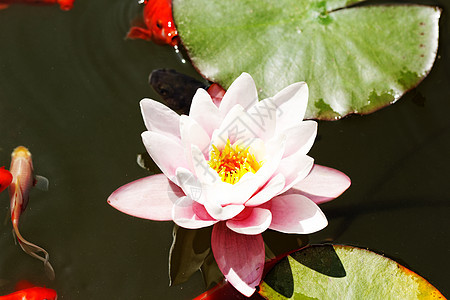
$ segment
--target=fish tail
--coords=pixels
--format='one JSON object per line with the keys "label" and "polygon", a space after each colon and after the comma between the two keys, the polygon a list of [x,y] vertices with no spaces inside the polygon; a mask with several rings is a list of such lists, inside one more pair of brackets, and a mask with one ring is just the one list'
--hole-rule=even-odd
{"label": "fish tail", "polygon": [[[45,272],[52,281],[55,277],[55,273],[53,268],[49,261],[49,255],[47,251],[41,247],[34,244],[28,241],[20,234],[17,222],[13,222],[14,235],[15,235],[19,244],[24,252],[33,257],[38,259],[44,263]],[[37,254],[41,252],[41,255]]]}

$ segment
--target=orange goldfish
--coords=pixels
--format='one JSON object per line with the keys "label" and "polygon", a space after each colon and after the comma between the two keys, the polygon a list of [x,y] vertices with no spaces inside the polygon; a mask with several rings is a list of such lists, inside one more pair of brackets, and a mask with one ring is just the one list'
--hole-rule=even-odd
{"label": "orange goldfish", "polygon": [[146,40],[151,40],[158,44],[167,44],[176,47],[179,41],[178,33],[173,20],[172,11],[172,0],[145,0],[141,3],[144,3],[143,18],[145,26],[133,26],[129,31],[126,38],[136,39],[138,38]]}
{"label": "orange goldfish", "polygon": [[[47,251],[36,245],[25,240],[19,231],[19,219],[21,214],[25,209],[28,203],[30,189],[37,183],[36,178],[34,175],[31,153],[24,146],[20,146],[15,148],[12,155],[10,171],[13,176],[13,180],[9,187],[11,219],[15,235],[20,245],[24,252],[42,261],[44,265],[47,274],[52,280],[54,277],[54,271],[49,261],[49,255]],[[42,180],[46,180],[44,177],[38,177]],[[37,254],[42,252],[42,255]]]}

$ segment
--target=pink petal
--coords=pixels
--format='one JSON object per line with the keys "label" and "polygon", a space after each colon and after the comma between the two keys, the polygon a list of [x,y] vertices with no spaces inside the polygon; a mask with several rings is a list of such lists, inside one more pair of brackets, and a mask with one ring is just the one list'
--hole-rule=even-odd
{"label": "pink petal", "polygon": [[351,185],[351,181],[349,177],[343,173],[335,169],[315,164],[308,176],[301,181],[295,184],[290,190],[285,193],[290,194],[295,194],[304,195],[313,201],[318,204],[334,199],[340,195]]}
{"label": "pink petal", "polygon": [[171,180],[175,182],[175,172],[178,167],[183,167],[189,169],[189,167],[185,157],[184,149],[181,145],[181,141],[177,142],[169,137],[155,132],[150,131],[142,132],[142,139],[147,151],[155,163],[167,177]]}
{"label": "pink petal", "polygon": [[189,116],[196,120],[199,125],[211,136],[214,130],[218,128],[222,119],[219,110],[216,106],[212,101],[210,96],[206,91],[202,89],[198,89],[196,93],[193,98],[190,110]]}
{"label": "pink petal", "polygon": [[305,196],[292,194],[288,195],[284,194],[276,197],[270,202],[271,205],[270,210],[272,214],[272,222],[269,228],[275,230],[286,233],[307,234],[322,230],[327,224],[327,220],[326,218],[318,206],[312,201]]}
{"label": "pink petal", "polygon": [[133,181],[119,188],[110,195],[107,200],[109,204],[120,211],[133,216],[153,220],[161,221],[172,220],[172,208],[174,204],[179,198],[184,196],[183,191],[177,186],[168,180],[164,174],[157,174]]}
{"label": "pink petal", "polygon": [[248,297],[254,293],[256,287],[261,281],[264,266],[265,252],[263,239],[261,235],[245,235],[239,234],[227,228],[224,222],[219,222],[213,226],[211,243],[214,256],[219,268],[229,282],[241,293]]}
{"label": "pink petal", "polygon": [[272,214],[268,209],[256,207],[252,209],[250,215],[243,219],[238,219],[239,215],[235,218],[227,221],[226,223],[227,227],[237,233],[241,234],[252,235],[259,234],[263,232],[268,228],[271,223],[272,219]]}
{"label": "pink petal", "polygon": [[150,99],[144,99],[140,101],[141,112],[143,116],[144,122],[148,130],[180,138],[179,125],[179,115],[166,106],[154,100]]}
{"label": "pink petal", "polygon": [[310,157],[300,152],[298,152],[290,156],[282,159],[280,163],[278,168],[275,173],[279,173],[284,175],[285,181],[285,186],[281,192],[284,192],[288,190],[295,184],[302,180],[308,175],[312,168],[315,161]]}
{"label": "pink petal", "polygon": [[308,87],[306,83],[302,82],[297,82],[285,88],[273,97],[274,101],[278,108],[279,112],[277,116],[277,123],[276,132],[281,133],[287,129],[299,124],[303,119],[306,109],[308,101]]}
{"label": "pink petal", "polygon": [[219,109],[222,116],[225,116],[236,104],[240,104],[244,109],[248,109],[258,102],[258,97],[256,87],[253,78],[247,73],[242,73],[231,85],[226,92],[220,104]]}
{"label": "pink petal", "polygon": [[281,174],[279,174],[274,177],[254,195],[245,203],[245,207],[258,206],[270,200],[281,192],[285,185],[285,177]]}
{"label": "pink petal", "polygon": [[288,129],[284,132],[287,136],[286,145],[284,156],[285,157],[289,156],[300,151],[300,153],[307,154],[311,148],[315,140],[317,132],[317,122],[308,120],[300,123],[301,124]]}
{"label": "pink petal", "polygon": [[201,204],[199,204],[188,197],[182,197],[174,205],[172,213],[172,217],[174,222],[181,227],[189,229],[196,229],[205,227],[210,226],[218,222],[209,216],[206,211]]}

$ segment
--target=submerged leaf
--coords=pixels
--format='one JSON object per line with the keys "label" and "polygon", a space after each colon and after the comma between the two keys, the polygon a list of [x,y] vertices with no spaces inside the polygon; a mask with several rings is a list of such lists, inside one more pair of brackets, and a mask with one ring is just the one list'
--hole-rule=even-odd
{"label": "submerged leaf", "polygon": [[200,269],[209,253],[210,253],[210,243],[211,229],[207,228],[194,230],[182,228],[174,224],[173,233],[173,241],[169,255],[169,269],[170,285],[180,284],[188,280],[194,273]]}
{"label": "submerged leaf", "polygon": [[349,246],[329,245],[315,245],[297,251],[282,259],[268,272],[260,286],[260,294],[267,299],[445,299],[440,292],[423,278],[392,260],[367,250]]}
{"label": "submerged leaf", "polygon": [[262,97],[273,95],[287,85],[299,81],[306,81],[310,88],[310,98],[306,118],[337,119],[350,113],[369,113],[395,101],[421,81],[431,69],[436,55],[438,40],[438,24],[440,13],[439,8],[415,5],[344,7],[356,1],[292,0],[271,1],[267,0],[226,1],[218,0],[173,0],[173,6],[175,19],[179,33],[193,63],[203,76],[227,88],[238,75],[245,71],[253,76]]}
{"label": "submerged leaf", "polygon": [[222,281],[224,277],[219,268],[214,258],[212,251],[211,250],[205,259],[203,264],[200,268],[205,285],[208,288],[218,284]]}

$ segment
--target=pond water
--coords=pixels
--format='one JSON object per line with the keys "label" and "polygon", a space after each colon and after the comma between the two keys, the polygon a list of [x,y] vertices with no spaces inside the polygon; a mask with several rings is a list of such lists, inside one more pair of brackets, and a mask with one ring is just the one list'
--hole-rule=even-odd
{"label": "pond water", "polygon": [[[190,299],[204,291],[204,284],[198,272],[185,284],[168,287],[168,254],[172,239],[172,223],[143,220],[126,215],[109,206],[105,200],[117,187],[149,174],[136,164],[136,155],[145,151],[140,135],[145,129],[139,110],[139,100],[145,97],[160,99],[147,83],[149,73],[156,68],[173,68],[183,73],[201,78],[190,65],[181,63],[171,48],[143,41],[124,40],[131,21],[139,12],[135,0],[76,0],[73,10],[64,13],[56,6],[49,7],[17,5],[0,11],[0,149],[0,165],[9,166],[11,151],[18,145],[27,146],[33,154],[35,172],[50,179],[49,191],[32,190],[28,207],[21,220],[21,231],[24,237],[48,250],[57,278],[51,282],[45,277],[41,263],[27,255],[14,243],[10,222],[0,224],[0,294],[10,293],[16,282],[24,279],[56,289],[60,299]],[[352,116],[336,122],[319,122],[318,138],[310,154],[316,162],[345,172],[352,180],[351,188],[335,201],[321,206],[329,220],[329,227],[309,237],[312,243],[329,241],[369,248],[393,258],[426,278],[446,295],[450,295],[448,276],[450,248],[450,195],[448,171],[450,167],[450,26],[448,20],[449,1],[444,0],[419,3],[437,5],[444,9],[440,23],[440,43],[437,60],[429,76],[415,89],[411,91],[395,104],[368,116]],[[0,195],[1,210],[6,218],[9,212],[9,200],[6,192]],[[286,243],[282,235],[277,237],[279,244]]]}

